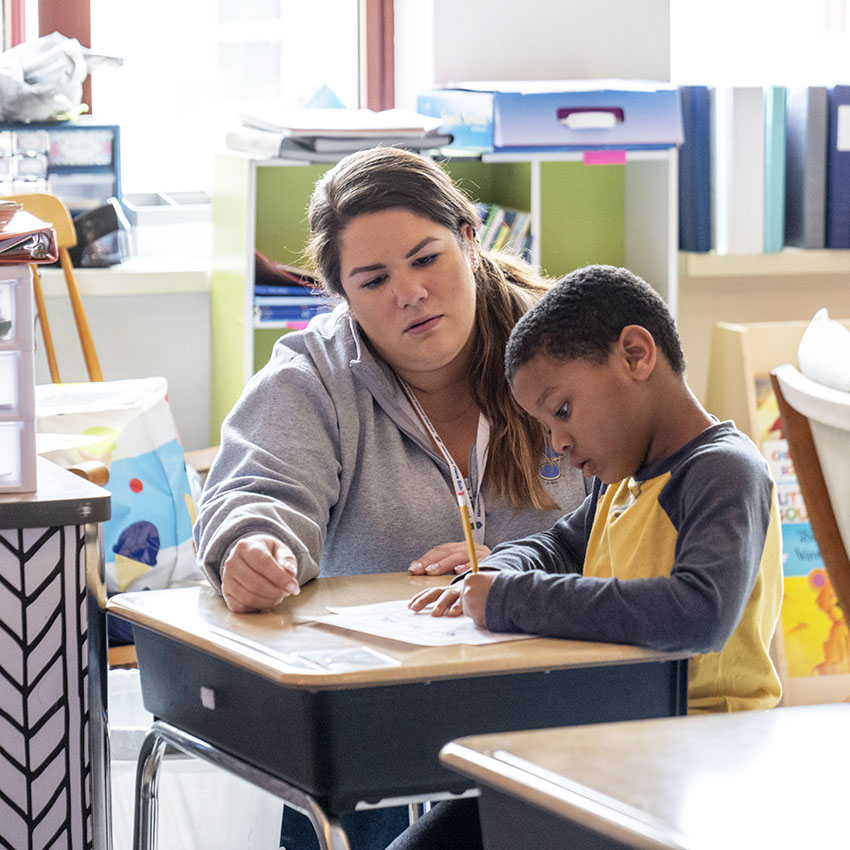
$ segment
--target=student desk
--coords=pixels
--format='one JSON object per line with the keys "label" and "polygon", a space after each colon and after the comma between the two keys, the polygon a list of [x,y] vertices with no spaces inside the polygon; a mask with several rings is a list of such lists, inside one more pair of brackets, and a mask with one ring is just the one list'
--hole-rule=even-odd
{"label": "student desk", "polygon": [[847,846],[847,766],[850,761],[850,704],[842,703],[715,715],[706,715],[468,737],[445,745],[440,761],[476,781],[481,789],[479,808],[486,850],[526,847],[545,848],[580,847],[584,850],[627,848],[732,850],[821,848]]}
{"label": "student desk", "polygon": [[[459,734],[683,714],[686,709],[687,661],[683,656],[624,646],[537,638],[482,646],[421,647],[300,621],[305,615],[326,613],[326,607],[408,598],[423,588],[451,580],[398,573],[314,579],[268,614],[235,615],[210,588],[188,588],[113,595],[107,611],[133,622],[145,708],[158,718],[140,755],[138,778],[137,847],[154,847],[156,782],[159,754],[167,743],[214,762],[272,791],[308,814],[328,845],[348,846],[333,814],[370,804],[395,804],[470,789],[472,783],[438,764],[439,747]],[[320,666],[323,658],[365,647],[396,660],[398,665],[341,672]]]}

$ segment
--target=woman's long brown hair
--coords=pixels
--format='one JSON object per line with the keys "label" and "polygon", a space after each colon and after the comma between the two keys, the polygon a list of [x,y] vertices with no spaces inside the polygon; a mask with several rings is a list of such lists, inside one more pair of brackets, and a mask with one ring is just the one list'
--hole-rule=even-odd
{"label": "woman's long brown hair", "polygon": [[[529,508],[552,509],[557,507],[542,485],[537,473],[543,457],[545,436],[541,427],[516,403],[504,374],[504,351],[513,325],[552,284],[521,259],[500,253],[479,251],[480,262],[474,273],[477,303],[469,392],[490,423],[490,435],[484,483],[518,510]],[[346,226],[358,215],[401,207],[451,230],[462,243],[461,227],[467,223],[476,233],[482,224],[475,206],[435,161],[398,148],[380,147],[351,154],[328,171],[317,183],[309,207],[311,237],[306,253],[328,292],[343,298],[345,294],[340,279],[340,238]]]}

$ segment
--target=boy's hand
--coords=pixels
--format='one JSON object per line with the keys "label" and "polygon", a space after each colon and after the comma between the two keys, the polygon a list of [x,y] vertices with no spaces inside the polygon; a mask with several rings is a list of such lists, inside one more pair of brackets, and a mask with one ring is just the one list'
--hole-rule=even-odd
{"label": "boy's hand", "polygon": [[[460,573],[469,566],[469,552],[465,541],[444,543],[436,546],[412,562],[409,567],[409,572],[414,575],[440,575],[452,572]],[[475,546],[476,556],[479,561],[483,560],[490,552],[489,548],[481,544]]]}
{"label": "boy's hand", "polygon": [[235,613],[266,611],[273,608],[289,595],[296,595],[301,591],[297,579],[297,561],[290,548],[275,537],[264,534],[256,534],[240,539],[233,548],[222,566],[222,595],[229,608]]}
{"label": "boy's hand", "polygon": [[486,628],[486,602],[493,579],[498,575],[498,571],[486,571],[468,574],[463,581],[461,593],[462,612],[471,617],[478,627]]}
{"label": "boy's hand", "polygon": [[461,584],[446,588],[440,587],[423,590],[410,600],[408,607],[415,611],[421,611],[433,602],[434,606],[431,616],[457,616],[464,614],[469,615],[479,627],[486,628],[486,601],[490,586],[498,571],[484,571],[476,573],[468,573]]}
{"label": "boy's hand", "polygon": [[458,616],[463,613],[460,600],[461,590],[460,585],[447,587],[433,587],[419,592],[408,602],[408,607],[415,612],[423,611],[430,603],[435,603],[432,611],[430,612],[432,616]]}

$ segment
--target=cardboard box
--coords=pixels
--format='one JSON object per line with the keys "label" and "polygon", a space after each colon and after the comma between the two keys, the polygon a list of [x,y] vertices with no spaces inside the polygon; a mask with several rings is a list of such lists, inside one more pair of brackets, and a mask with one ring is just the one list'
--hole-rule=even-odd
{"label": "cardboard box", "polygon": [[608,80],[579,80],[573,81],[466,82],[442,89],[429,91],[419,95],[417,108],[420,113],[443,118],[442,130],[454,134],[454,146],[484,151],[574,148],[639,149],[666,148],[682,144],[683,136],[678,88],[672,84],[650,81]]}

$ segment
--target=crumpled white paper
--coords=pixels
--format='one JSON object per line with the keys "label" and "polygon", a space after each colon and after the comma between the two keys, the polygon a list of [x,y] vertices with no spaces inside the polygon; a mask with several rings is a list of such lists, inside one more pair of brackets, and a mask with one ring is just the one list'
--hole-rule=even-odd
{"label": "crumpled white paper", "polygon": [[105,64],[120,65],[123,60],[93,54],[76,40],[56,32],[33,41],[26,42],[0,53],[0,121],[43,121],[75,117],[80,111],[83,83],[90,71]]}

